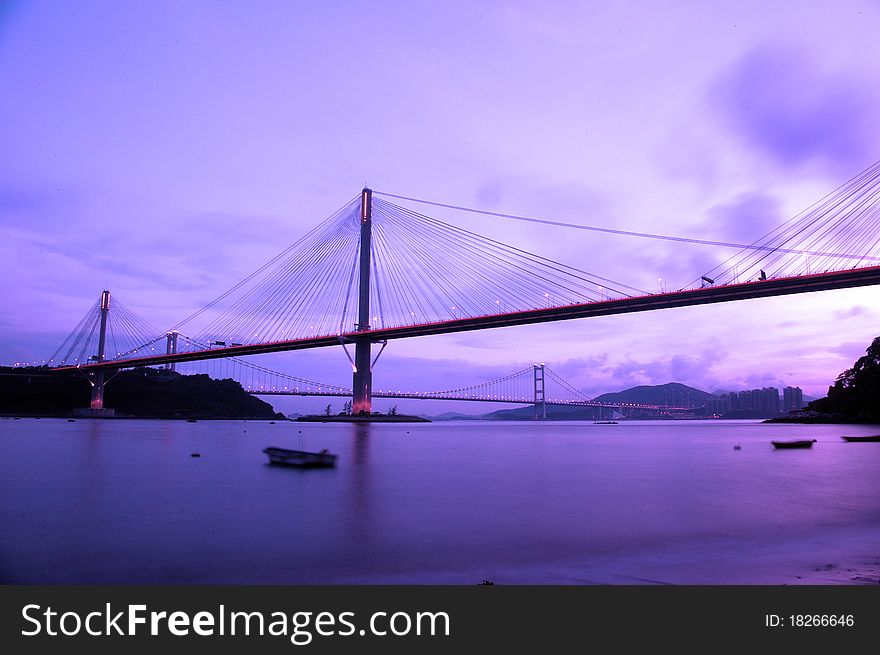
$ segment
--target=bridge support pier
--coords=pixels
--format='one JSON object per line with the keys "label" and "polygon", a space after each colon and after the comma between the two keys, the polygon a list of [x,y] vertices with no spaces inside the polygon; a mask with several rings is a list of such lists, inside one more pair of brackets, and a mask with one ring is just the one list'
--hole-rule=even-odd
{"label": "bridge support pier", "polygon": [[355,369],[353,373],[353,387],[352,414],[371,413],[372,384],[371,361],[371,341],[367,339],[357,339],[355,343]]}
{"label": "bridge support pier", "polygon": [[[358,319],[356,330],[362,332],[370,330],[370,288],[372,191],[364,187],[361,197],[359,258],[359,280]],[[371,337],[355,338],[355,356],[354,360],[352,410],[352,414],[371,414],[372,381],[371,368]]]}
{"label": "bridge support pier", "polygon": [[534,419],[546,419],[546,405],[544,381],[544,364],[533,366],[533,381]]}
{"label": "bridge support pier", "polygon": [[90,410],[104,410],[103,402],[105,382],[103,370],[99,370],[94,374],[94,378],[92,381],[90,405]]}

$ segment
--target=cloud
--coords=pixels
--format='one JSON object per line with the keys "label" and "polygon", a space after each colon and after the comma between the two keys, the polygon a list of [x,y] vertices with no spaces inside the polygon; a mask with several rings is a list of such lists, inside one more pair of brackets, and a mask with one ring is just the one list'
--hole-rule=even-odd
{"label": "cloud", "polygon": [[[715,348],[696,354],[686,355],[678,354],[657,359],[640,359],[629,357],[623,360],[615,359],[607,352],[592,357],[571,359],[556,363],[547,363],[549,369],[568,383],[589,396],[594,397],[603,393],[617,391],[636,386],[679,382],[702,389],[710,389],[719,382],[711,371],[712,367],[726,357],[726,353]],[[548,390],[554,381],[550,376],[548,384]]]}
{"label": "cloud", "polygon": [[719,153],[714,145],[714,139],[702,130],[706,129],[694,124],[693,116],[687,115],[676,116],[676,122],[671,125],[668,135],[655,146],[651,153],[652,160],[661,174],[677,185],[684,182],[693,182],[702,193],[717,193],[719,184],[724,180]]}
{"label": "cloud", "polygon": [[719,77],[710,92],[710,101],[735,134],[785,167],[795,167],[808,163],[819,163],[835,169],[851,172],[874,160],[877,146],[874,126],[878,96],[873,79],[861,79],[853,72],[825,70],[812,55],[798,49],[764,45],[750,51]]}
{"label": "cloud", "polygon": [[478,206],[493,209],[497,208],[501,199],[503,191],[503,187],[501,183],[494,179],[484,181],[477,189],[476,192],[476,198]]}
{"label": "cloud", "polygon": [[779,201],[772,196],[756,192],[741,193],[730,201],[716,205],[708,211],[709,226],[719,238],[738,243],[748,244],[775,228],[784,221]]}
{"label": "cloud", "polygon": [[834,315],[837,320],[844,320],[849,318],[862,317],[870,317],[875,313],[865,306],[857,305],[848,309],[835,311]]}
{"label": "cloud", "polygon": [[628,360],[610,367],[606,369],[614,379],[626,384],[636,385],[643,384],[660,384],[676,381],[684,381],[689,384],[705,386],[706,373],[716,361],[716,355],[707,352],[697,356],[679,355],[652,361],[642,361]]}
{"label": "cloud", "polygon": [[841,355],[846,359],[853,362],[865,354],[867,349],[864,343],[860,342],[847,342],[828,348],[828,352],[831,353]]}

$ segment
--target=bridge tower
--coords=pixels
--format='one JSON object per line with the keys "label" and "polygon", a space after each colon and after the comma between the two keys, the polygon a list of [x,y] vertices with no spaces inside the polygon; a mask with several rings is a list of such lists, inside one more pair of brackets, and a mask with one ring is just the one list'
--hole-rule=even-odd
{"label": "bridge tower", "polygon": [[[110,307],[110,291],[104,290],[101,295],[100,308],[100,325],[98,349],[97,353],[92,359],[99,363],[104,361],[105,355],[107,319]],[[93,410],[104,410],[103,401],[105,381],[103,369],[99,369],[95,372],[91,392],[90,408]]]}
{"label": "bridge tower", "polygon": [[[544,380],[544,364],[533,365],[533,396],[535,413],[534,418],[546,419],[546,406]],[[539,406],[541,415],[539,417]]]}
{"label": "bridge tower", "polygon": [[[178,331],[172,331],[167,333],[166,334],[166,354],[177,354]],[[166,364],[165,368],[168,370],[175,371],[176,363],[172,362]]]}
{"label": "bridge tower", "polygon": [[[361,198],[360,225],[358,321],[356,331],[361,332],[370,331],[370,290],[372,191],[368,188],[363,188]],[[371,413],[371,339],[367,336],[354,338],[355,350],[353,382],[352,414]]]}

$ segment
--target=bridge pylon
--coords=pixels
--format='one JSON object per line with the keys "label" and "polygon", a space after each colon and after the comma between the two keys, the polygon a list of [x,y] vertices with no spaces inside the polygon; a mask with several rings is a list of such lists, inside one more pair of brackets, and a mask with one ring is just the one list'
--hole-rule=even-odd
{"label": "bridge pylon", "polygon": [[[370,286],[371,250],[372,191],[368,188],[363,188],[361,197],[360,226],[358,320],[355,331],[362,332],[370,330]],[[372,384],[371,365],[371,337],[356,337],[353,339],[355,346],[355,355],[354,360],[352,410],[352,414],[371,413]]]}
{"label": "bridge pylon", "polygon": [[[100,326],[98,348],[98,353],[91,358],[99,363],[104,361],[105,356],[107,321],[110,308],[110,294],[109,290],[103,290],[101,295],[100,308]],[[103,405],[105,382],[105,371],[100,367],[95,373],[92,381],[90,405],[90,410],[100,413],[105,409]]]}
{"label": "bridge pylon", "polygon": [[[101,293],[101,327],[98,333],[98,353],[91,358],[100,364],[104,360],[104,352],[107,345],[107,316],[110,312],[110,292],[105,289]],[[100,368],[95,372],[95,377],[92,381],[92,397],[89,406],[92,409],[104,410],[104,369]]]}
{"label": "bridge pylon", "polygon": [[[177,354],[178,340],[179,333],[176,331],[171,331],[166,333],[166,354]],[[166,370],[175,371],[176,365],[173,361],[165,365]]]}
{"label": "bridge pylon", "polygon": [[546,419],[546,404],[544,380],[544,364],[533,365],[533,388],[534,414],[534,419]]}

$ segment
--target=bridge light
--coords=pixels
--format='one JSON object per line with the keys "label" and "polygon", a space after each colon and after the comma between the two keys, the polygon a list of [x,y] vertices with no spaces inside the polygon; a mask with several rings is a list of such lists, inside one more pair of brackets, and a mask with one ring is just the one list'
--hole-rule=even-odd
{"label": "bridge light", "polygon": [[715,283],[715,280],[706,276],[701,276],[701,280],[706,283],[706,284],[711,285]]}

